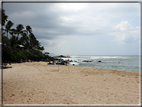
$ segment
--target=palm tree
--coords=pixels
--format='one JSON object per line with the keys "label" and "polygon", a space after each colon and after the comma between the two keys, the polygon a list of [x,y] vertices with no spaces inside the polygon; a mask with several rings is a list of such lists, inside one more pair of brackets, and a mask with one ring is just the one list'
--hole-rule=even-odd
{"label": "palm tree", "polygon": [[25,32],[21,34],[23,36],[20,38],[21,44],[22,44],[26,47],[24,48],[28,48],[29,46],[29,37],[28,37],[26,32]]}
{"label": "palm tree", "polygon": [[16,37],[16,36],[13,35],[10,39],[10,41],[11,47],[13,51],[17,51],[18,41]]}
{"label": "palm tree", "polygon": [[27,32],[32,33],[32,29],[28,24],[26,27]]}
{"label": "palm tree", "polygon": [[[43,46],[39,46],[38,49],[42,51],[44,50],[44,47]],[[49,53],[48,52],[48,54],[49,54]]]}
{"label": "palm tree", "polygon": [[30,47],[31,49],[35,47],[34,46],[36,41],[36,39],[33,33],[30,33],[29,37]]}
{"label": "palm tree", "polygon": [[16,26],[16,29],[13,29],[13,32],[18,35],[17,37],[17,41],[19,38],[19,34],[22,34],[23,32],[24,27],[22,26],[24,25],[20,24]]}
{"label": "palm tree", "polygon": [[2,26],[4,26],[6,21],[7,21],[8,16],[5,14],[5,11],[6,10],[2,9]]}
{"label": "palm tree", "polygon": [[11,29],[11,27],[15,24],[13,22],[9,20],[6,25],[5,28],[6,33],[7,31],[7,36],[8,38],[8,34]]}

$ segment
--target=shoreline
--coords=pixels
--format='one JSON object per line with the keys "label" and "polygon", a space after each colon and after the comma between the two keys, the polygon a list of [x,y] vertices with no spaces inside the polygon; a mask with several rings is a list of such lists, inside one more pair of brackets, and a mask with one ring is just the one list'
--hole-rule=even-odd
{"label": "shoreline", "polygon": [[[110,69],[101,68],[87,67],[74,65],[60,65],[59,63],[59,66],[65,66],[74,67],[78,67],[89,68],[90,70],[90,68],[94,69],[107,70],[117,71],[130,72],[136,72],[140,73],[140,71],[130,71],[124,70]],[[56,66],[58,66],[58,64],[54,65],[55,64],[48,64],[50,65],[47,64],[48,62],[43,61],[35,62],[37,61],[33,62],[27,62],[15,63],[11,63],[11,65],[9,65],[9,63],[7,67],[4,67],[4,69],[7,68],[5,69],[10,68],[12,67],[10,66],[15,64],[19,64],[32,63],[41,63],[39,62],[44,63],[46,63],[49,67],[49,65]]]}
{"label": "shoreline", "polygon": [[13,68],[3,69],[3,104],[138,104],[140,103],[139,99],[140,99],[139,95],[140,89],[139,72],[129,71],[125,71],[105,69],[94,68],[80,67],[76,66],[54,65],[47,65],[47,62],[30,62],[26,63],[21,63],[9,65],[8,66]]}

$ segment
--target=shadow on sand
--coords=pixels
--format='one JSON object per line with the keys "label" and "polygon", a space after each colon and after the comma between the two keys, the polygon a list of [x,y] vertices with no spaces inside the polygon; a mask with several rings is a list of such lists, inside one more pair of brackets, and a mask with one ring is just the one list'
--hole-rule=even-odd
{"label": "shadow on sand", "polygon": [[8,69],[13,67],[2,67],[2,69]]}

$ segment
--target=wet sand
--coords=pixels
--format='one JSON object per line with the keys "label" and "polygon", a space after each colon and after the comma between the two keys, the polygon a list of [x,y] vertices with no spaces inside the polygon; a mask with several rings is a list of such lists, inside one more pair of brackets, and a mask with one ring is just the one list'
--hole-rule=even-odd
{"label": "wet sand", "polygon": [[[59,65],[49,65],[48,66],[46,62],[26,62],[28,63],[23,63],[8,65],[8,66],[13,68],[3,69],[3,104],[140,104],[139,99],[140,101],[139,95],[140,95],[139,91],[140,85],[139,76],[139,72],[122,71],[91,68],[71,66]],[[58,72],[58,68],[59,66],[59,70]]]}

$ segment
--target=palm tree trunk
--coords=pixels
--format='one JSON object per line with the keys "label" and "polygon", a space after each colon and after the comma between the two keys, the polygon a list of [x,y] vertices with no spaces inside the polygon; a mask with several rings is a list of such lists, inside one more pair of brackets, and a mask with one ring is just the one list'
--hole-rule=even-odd
{"label": "palm tree trunk", "polygon": [[17,38],[18,41],[19,36],[19,32]]}
{"label": "palm tree trunk", "polygon": [[8,36],[8,30],[7,32],[7,38]]}

